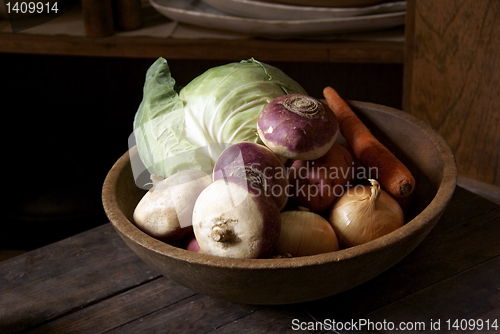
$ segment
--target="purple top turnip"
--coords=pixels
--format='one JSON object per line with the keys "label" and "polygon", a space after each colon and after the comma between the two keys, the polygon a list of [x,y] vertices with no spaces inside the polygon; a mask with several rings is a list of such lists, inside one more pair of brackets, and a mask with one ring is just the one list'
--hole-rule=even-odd
{"label": "purple top turnip", "polygon": [[266,196],[273,198],[280,210],[284,208],[288,199],[288,176],[285,167],[279,158],[268,148],[260,144],[249,142],[243,142],[231,146],[224,150],[218,159],[214,168],[213,179],[216,180],[229,177],[238,177],[245,178],[254,190],[260,191]]}
{"label": "purple top turnip", "polygon": [[345,188],[352,180],[353,168],[354,160],[348,149],[343,146],[335,143],[326,154],[319,158],[314,160],[295,160],[289,170],[289,179],[292,192],[299,205],[303,206],[316,213],[320,213],[330,208],[338,197],[344,193]]}
{"label": "purple top turnip", "polygon": [[277,155],[292,159],[309,160],[317,159],[326,153],[333,145],[337,137],[339,129],[338,121],[334,113],[322,102],[309,96],[298,94],[291,94],[276,98],[263,108],[258,118],[257,127],[258,133],[263,143]]}

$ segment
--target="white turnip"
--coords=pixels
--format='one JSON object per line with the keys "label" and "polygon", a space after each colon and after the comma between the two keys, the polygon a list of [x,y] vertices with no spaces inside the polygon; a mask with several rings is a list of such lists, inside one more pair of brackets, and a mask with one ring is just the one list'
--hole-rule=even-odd
{"label": "white turnip", "polygon": [[278,243],[281,225],[280,218],[280,211],[274,200],[255,191],[243,178],[227,178],[216,180],[201,193],[196,202],[193,213],[193,228],[201,253],[224,257],[239,258],[264,258],[272,255]]}
{"label": "white turnip", "polygon": [[151,236],[164,241],[176,241],[182,239],[192,231],[192,214],[194,205],[198,196],[212,181],[211,177],[202,171],[196,170],[185,170],[177,173],[165,179],[159,179],[152,175],[153,187],[143,197],[134,210],[133,218],[136,225],[143,231]]}

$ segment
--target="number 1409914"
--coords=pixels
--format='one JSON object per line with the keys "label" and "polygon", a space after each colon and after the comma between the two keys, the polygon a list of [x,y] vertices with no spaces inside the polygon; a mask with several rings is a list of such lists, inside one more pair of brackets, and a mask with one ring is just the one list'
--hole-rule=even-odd
{"label": "number 1409914", "polygon": [[5,3],[6,9],[8,14],[56,14],[59,10],[58,6],[58,2],[28,2],[14,1],[10,1]]}
{"label": "number 1409914", "polygon": [[457,320],[447,319],[446,324],[448,330],[465,331],[469,331],[476,330],[480,331],[484,330],[488,331],[493,330],[496,332],[499,328],[498,319],[489,319],[485,320],[479,319],[468,319],[470,320],[464,319]]}

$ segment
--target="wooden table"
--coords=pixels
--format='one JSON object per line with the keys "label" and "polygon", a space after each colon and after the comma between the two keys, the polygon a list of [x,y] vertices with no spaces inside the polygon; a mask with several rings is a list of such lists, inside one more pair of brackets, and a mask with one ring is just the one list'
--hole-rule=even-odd
{"label": "wooden table", "polygon": [[[329,333],[334,321],[345,328],[335,333],[370,333],[368,326],[374,327],[376,333],[414,333],[418,332],[455,333],[500,333],[500,211],[500,207],[461,188],[457,188],[449,207],[436,227],[417,249],[390,270],[369,282],[342,294],[314,302],[283,306],[257,306],[236,304],[199,294],[169,280],[152,270],[128,249],[108,223],[75,236],[0,263],[0,332],[47,333],[155,333]],[[470,325],[482,326],[482,331],[461,330]],[[401,325],[415,330],[395,330]],[[441,331],[430,329],[439,323]],[[344,329],[353,326],[354,330]]]}

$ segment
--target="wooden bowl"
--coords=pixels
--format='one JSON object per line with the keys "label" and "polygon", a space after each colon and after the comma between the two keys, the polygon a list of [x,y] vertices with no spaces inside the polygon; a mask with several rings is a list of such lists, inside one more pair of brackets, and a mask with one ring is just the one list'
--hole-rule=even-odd
{"label": "wooden bowl", "polygon": [[355,287],[382,273],[402,259],[421,242],[436,224],[446,207],[455,189],[457,174],[454,156],[444,139],[425,123],[404,112],[387,107],[370,103],[351,101],[351,105],[369,127],[411,170],[415,177],[417,184],[408,213],[407,222],[403,227],[385,236],[362,245],[330,253],[304,257],[275,259],[235,259],[218,257],[191,252],[159,241],[145,234],[132,223],[133,210],[146,191],[136,187],[130,162],[130,155],[136,154],[134,149],[124,154],[115,164],[109,172],[103,186],[103,204],[109,219],[120,236],[137,255],[166,277],[200,293],[236,302],[255,304],[284,304],[310,301],[333,295]]}

